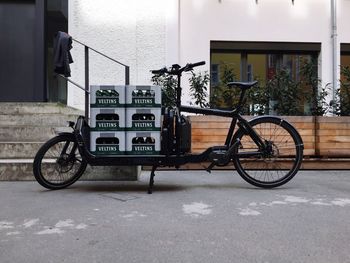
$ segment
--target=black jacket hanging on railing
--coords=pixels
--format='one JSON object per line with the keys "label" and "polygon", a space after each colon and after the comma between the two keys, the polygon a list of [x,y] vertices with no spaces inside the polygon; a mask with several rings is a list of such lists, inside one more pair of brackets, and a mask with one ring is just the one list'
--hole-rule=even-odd
{"label": "black jacket hanging on railing", "polygon": [[54,43],[54,72],[59,73],[57,74],[62,74],[66,77],[70,77],[71,73],[69,64],[74,62],[70,53],[70,49],[72,49],[72,37],[67,34],[67,33],[59,31],[55,36]]}

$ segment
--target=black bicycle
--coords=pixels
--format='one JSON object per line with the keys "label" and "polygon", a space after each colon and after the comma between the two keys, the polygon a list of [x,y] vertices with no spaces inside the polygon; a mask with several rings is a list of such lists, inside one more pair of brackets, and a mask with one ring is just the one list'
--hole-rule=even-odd
{"label": "black bicycle", "polygon": [[[176,106],[172,108],[163,108],[162,119],[161,144],[161,151],[159,155],[147,155],[141,156],[119,155],[99,156],[92,154],[89,150],[89,141],[90,127],[83,116],[79,116],[76,123],[70,122],[69,126],[73,129],[73,133],[61,133],[44,144],[39,150],[34,159],[33,171],[36,179],[41,185],[49,189],[62,189],[76,182],[84,172],[88,164],[95,166],[146,165],[153,167],[150,178],[148,193],[152,193],[156,168],[161,166],[178,167],[187,163],[211,162],[207,169],[209,173],[214,166],[226,166],[233,163],[240,176],[249,183],[257,187],[270,188],[281,186],[291,180],[299,170],[303,157],[303,141],[296,129],[288,122],[278,117],[272,116],[261,116],[248,121],[240,115],[244,102],[245,94],[248,89],[257,84],[257,82],[234,82],[228,83],[228,87],[241,89],[239,101],[235,109],[231,110],[206,109],[181,105],[181,77],[183,72],[191,71],[195,67],[205,65],[204,61],[180,67],[177,63],[171,67],[150,71],[157,75],[169,74],[177,77]],[[191,125],[189,119],[181,114],[183,112],[226,117],[232,119],[224,145],[210,147],[200,154],[191,154]]]}

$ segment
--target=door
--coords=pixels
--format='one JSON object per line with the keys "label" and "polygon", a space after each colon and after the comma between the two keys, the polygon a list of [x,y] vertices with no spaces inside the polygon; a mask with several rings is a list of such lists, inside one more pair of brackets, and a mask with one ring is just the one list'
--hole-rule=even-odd
{"label": "door", "polygon": [[21,1],[17,0],[13,1],[8,1],[0,0],[0,89],[0,102],[20,102],[43,101],[43,87],[38,87],[37,72],[41,70],[41,64],[38,60],[38,50],[35,48],[38,47],[36,27],[37,20],[36,15],[36,5],[35,1]]}

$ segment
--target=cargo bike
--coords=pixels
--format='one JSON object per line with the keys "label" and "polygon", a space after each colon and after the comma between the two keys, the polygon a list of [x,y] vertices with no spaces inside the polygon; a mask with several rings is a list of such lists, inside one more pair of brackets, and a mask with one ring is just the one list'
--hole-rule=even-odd
{"label": "cargo bike", "polygon": [[[33,167],[34,176],[41,185],[52,190],[65,188],[77,181],[84,172],[88,164],[92,166],[130,166],[137,165],[152,166],[149,183],[148,192],[152,194],[155,172],[158,167],[177,167],[189,163],[209,163],[206,171],[210,172],[214,166],[227,166],[233,164],[240,176],[249,183],[257,187],[270,188],[281,186],[291,180],[299,170],[303,159],[303,141],[297,130],[287,121],[275,116],[259,116],[248,121],[240,115],[245,101],[245,94],[248,89],[257,84],[257,82],[229,82],[227,87],[240,90],[239,102],[233,110],[226,110],[194,107],[181,105],[181,77],[183,72],[192,71],[194,67],[204,65],[205,61],[182,66],[175,64],[170,67],[151,71],[155,75],[171,74],[177,78],[176,99],[176,106],[172,108],[162,107],[160,114],[147,114],[147,108],[139,113],[135,110],[129,109],[133,114],[127,118],[142,127],[146,128],[153,122],[160,122],[159,132],[120,132],[121,136],[109,137],[103,136],[98,138],[92,134],[97,121],[102,126],[108,126],[100,115],[95,113],[91,109],[91,116],[94,115],[93,121],[89,123],[83,116],[79,116],[76,122],[69,122],[69,126],[74,130],[70,133],[64,132],[48,141],[40,148],[35,157]],[[225,141],[222,145],[210,147],[201,153],[191,153],[191,123],[188,117],[181,114],[185,112],[194,114],[209,115],[230,118],[231,122]],[[156,95],[153,89],[147,89],[132,90],[131,95],[135,97],[137,102],[146,102]],[[105,92],[105,102],[114,102],[112,93],[118,93],[110,90],[98,90],[90,96],[102,96]],[[110,127],[113,120],[121,120],[120,116],[114,119],[116,109],[107,111],[105,117],[110,120]],[[122,140],[126,140],[128,151],[119,147]],[[96,148],[100,150],[98,154]]]}

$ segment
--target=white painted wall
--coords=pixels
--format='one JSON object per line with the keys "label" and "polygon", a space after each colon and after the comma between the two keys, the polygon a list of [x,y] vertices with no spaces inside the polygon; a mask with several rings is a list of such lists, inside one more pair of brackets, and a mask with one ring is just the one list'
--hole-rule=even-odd
{"label": "white painted wall", "polygon": [[[159,0],[130,0],[126,1],[106,0],[73,0],[69,2],[69,32],[73,37],[86,44],[125,64],[130,66],[130,84],[145,84],[150,83],[151,76],[150,69],[156,69],[165,65],[166,57],[166,25],[168,20],[167,15],[167,1]],[[104,58],[91,52],[90,59],[90,84],[124,84],[124,68],[115,64]],[[84,58],[83,47],[78,44],[74,43],[72,54],[75,61],[71,66],[72,72],[72,80],[84,85]],[[68,105],[83,109],[84,107],[84,92],[74,87],[70,83],[68,91]]]}
{"label": "white painted wall", "polygon": [[[210,40],[241,41],[316,42],[323,44],[319,60],[321,65],[319,70],[323,85],[332,82],[332,50],[331,27],[331,0],[296,0],[293,6],[291,0],[259,0],[257,5],[255,0],[132,0],[125,1],[106,0],[72,0],[69,7],[69,31],[74,37],[131,66],[131,84],[138,84],[149,83],[151,76],[148,70],[175,63],[184,64],[188,62],[194,62],[205,60],[207,64],[197,70],[209,71],[210,51]],[[91,76],[91,84],[123,83],[123,70],[104,59],[92,57]],[[342,43],[350,43],[350,32],[348,28],[350,24],[350,0],[337,0],[338,10],[338,52]],[[82,48],[75,45],[73,53],[76,62],[73,66],[73,79],[83,84],[83,59]],[[69,88],[68,105],[83,107],[82,92]],[[188,95],[188,84],[184,81],[183,102],[187,103],[191,100]]]}
{"label": "white painted wall", "polygon": [[[322,46],[320,57],[320,74],[323,84],[332,82],[332,51],[331,28],[331,0],[296,0],[293,6],[291,0],[259,0],[257,4],[252,0],[180,0],[181,4],[180,11],[181,15],[180,32],[180,62],[205,60],[209,62],[210,56],[210,40],[247,41],[309,42],[320,42]],[[338,0],[338,51],[341,42],[350,43],[350,33],[349,29],[350,21],[350,0]],[[204,69],[209,70],[209,63]],[[185,94],[189,91],[184,89]]]}

